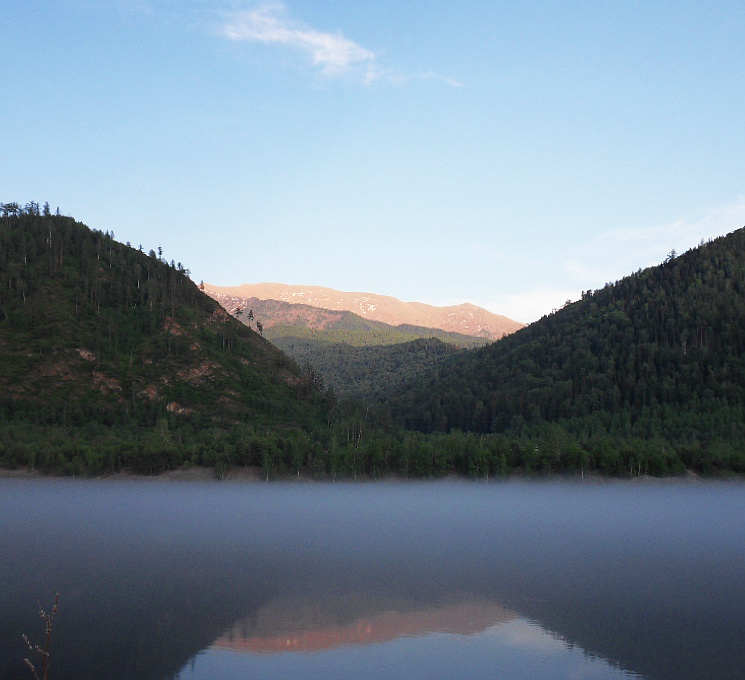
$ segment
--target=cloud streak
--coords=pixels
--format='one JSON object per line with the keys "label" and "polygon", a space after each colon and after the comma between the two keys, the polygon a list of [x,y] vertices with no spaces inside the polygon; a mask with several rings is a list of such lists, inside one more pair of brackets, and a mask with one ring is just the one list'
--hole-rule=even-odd
{"label": "cloud streak", "polygon": [[338,33],[321,32],[294,22],[288,17],[285,7],[280,3],[262,5],[252,9],[232,13],[222,28],[222,34],[231,40],[258,42],[294,49],[309,55],[313,64],[326,76],[338,76],[353,73],[362,77],[363,81],[370,82],[378,77],[379,73],[376,63],[376,54]]}
{"label": "cloud streak", "polygon": [[435,80],[443,82],[450,86],[454,88],[458,88],[463,87],[463,83],[455,79],[448,76],[432,72],[427,72],[418,77],[423,80]]}
{"label": "cloud streak", "polygon": [[394,70],[381,68],[376,53],[351,40],[340,33],[318,31],[292,19],[289,15],[285,5],[280,2],[258,4],[252,8],[229,13],[220,28],[220,34],[232,41],[262,43],[296,51],[307,55],[313,65],[326,77],[350,77],[369,85],[378,81],[396,85],[404,85],[413,81],[433,81],[443,83],[453,88],[463,87],[461,82],[446,75],[430,71],[415,75],[405,75]]}
{"label": "cloud streak", "polygon": [[[619,280],[641,268],[660,264],[673,249],[679,255],[707,240],[719,237],[745,225],[745,196],[732,204],[708,211],[693,219],[681,219],[670,223],[613,230],[605,232],[556,254],[551,272],[555,285],[531,287],[529,280],[522,283],[524,290],[497,295],[490,299],[472,300],[475,304],[523,322],[531,322],[562,307],[567,300],[578,300],[582,291],[602,288],[605,283]],[[540,265],[529,260],[519,260],[514,255],[490,251],[485,245],[479,249],[490,257],[490,266],[512,266],[523,271],[530,271]]]}
{"label": "cloud streak", "polygon": [[661,263],[673,249],[679,254],[699,245],[700,241],[721,236],[745,224],[745,196],[733,204],[712,210],[693,220],[678,220],[671,223],[638,228],[627,228],[606,232],[575,248],[566,261],[565,270],[578,282],[586,283],[594,280],[596,288],[602,282],[610,282],[632,273],[638,269]]}
{"label": "cloud streak", "polygon": [[521,293],[499,295],[491,299],[480,300],[476,299],[472,303],[493,312],[524,323],[531,323],[548,314],[564,306],[567,300],[577,299],[577,290],[568,288],[548,287],[544,286]]}

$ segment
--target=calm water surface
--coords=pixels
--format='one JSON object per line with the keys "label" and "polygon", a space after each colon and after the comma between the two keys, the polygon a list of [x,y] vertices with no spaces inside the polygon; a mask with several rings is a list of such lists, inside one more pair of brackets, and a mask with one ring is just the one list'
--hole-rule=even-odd
{"label": "calm water surface", "polygon": [[0,480],[0,679],[28,678],[22,632],[41,643],[44,627],[37,614],[39,603],[49,609],[55,592],[61,593],[61,610],[53,633],[53,680],[277,679],[422,678],[602,679],[645,678],[652,680],[743,679],[745,669],[745,484],[717,482],[557,482],[338,484],[180,483],[153,481],[16,480]]}

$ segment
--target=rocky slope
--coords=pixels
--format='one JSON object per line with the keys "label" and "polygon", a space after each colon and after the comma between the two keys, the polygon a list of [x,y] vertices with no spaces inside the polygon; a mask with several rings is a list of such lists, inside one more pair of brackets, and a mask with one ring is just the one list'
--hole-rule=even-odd
{"label": "rocky slope", "polygon": [[254,297],[247,298],[215,292],[205,289],[206,293],[240,321],[252,328],[260,328],[263,335],[286,352],[281,342],[288,338],[319,340],[328,343],[343,343],[359,347],[390,345],[409,342],[422,338],[437,338],[458,348],[481,347],[491,341],[485,338],[447,331],[436,328],[407,325],[396,326],[366,318],[352,312],[325,309],[303,304],[295,304],[272,299],[264,300]]}
{"label": "rocky slope", "polygon": [[209,284],[204,284],[204,290],[212,296],[223,295],[246,299],[275,300],[327,310],[352,312],[364,318],[385,323],[393,326],[408,325],[438,329],[491,340],[497,340],[522,328],[524,324],[468,303],[453,306],[439,307],[417,302],[404,302],[393,297],[361,292],[344,292],[328,288],[313,286],[300,286],[272,283],[263,283],[226,287],[220,287]]}
{"label": "rocky slope", "polygon": [[294,362],[255,332],[238,323],[220,305],[199,290],[183,267],[117,242],[109,234],[90,229],[68,217],[40,214],[33,208],[1,219],[0,235],[0,415],[8,420],[32,419],[42,423],[84,424],[92,422],[127,424],[153,423],[170,413],[187,420],[238,422],[304,422],[316,408],[297,397],[302,375]]}
{"label": "rocky slope", "polygon": [[264,336],[303,366],[311,365],[338,397],[377,401],[412,378],[424,375],[442,361],[460,351],[483,346],[492,341],[488,338],[407,324],[392,325],[348,311],[328,309],[271,299],[263,300],[256,297],[242,297],[204,287],[206,292],[237,318],[250,327],[259,329]]}

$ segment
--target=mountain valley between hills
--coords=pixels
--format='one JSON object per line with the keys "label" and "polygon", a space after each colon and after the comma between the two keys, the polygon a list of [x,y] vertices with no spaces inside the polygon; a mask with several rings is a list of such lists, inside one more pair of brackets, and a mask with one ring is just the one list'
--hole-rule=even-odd
{"label": "mountain valley between hills", "polygon": [[469,304],[441,308],[368,293],[345,293],[326,288],[261,283],[226,288],[192,282],[185,266],[130,246],[38,204],[2,204],[0,229],[0,465],[8,470],[91,476],[209,469],[218,479],[242,471],[259,479],[360,479],[465,476],[483,479],[514,474],[678,475],[687,472],[713,475],[745,473],[745,238],[743,228],[598,289],[527,326]]}

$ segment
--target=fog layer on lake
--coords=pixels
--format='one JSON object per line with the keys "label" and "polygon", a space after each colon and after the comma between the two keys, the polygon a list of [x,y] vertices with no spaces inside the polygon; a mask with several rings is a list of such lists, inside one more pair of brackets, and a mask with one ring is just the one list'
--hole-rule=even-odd
{"label": "fog layer on lake", "polygon": [[43,642],[39,605],[49,609],[57,591],[62,598],[52,644],[53,680],[204,678],[445,678],[503,676],[513,678],[649,678],[653,680],[740,679],[745,660],[745,485],[725,482],[596,482],[538,481],[341,484],[177,483],[161,481],[0,480],[0,678],[29,678],[21,660],[28,654],[20,635]]}

